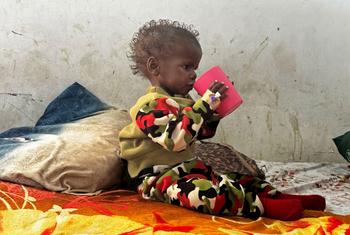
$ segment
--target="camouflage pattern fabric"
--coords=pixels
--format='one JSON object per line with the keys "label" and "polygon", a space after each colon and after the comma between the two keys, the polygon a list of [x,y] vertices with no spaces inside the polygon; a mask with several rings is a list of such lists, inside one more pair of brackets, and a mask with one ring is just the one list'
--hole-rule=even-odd
{"label": "camouflage pattern fabric", "polygon": [[136,115],[136,123],[139,128],[156,143],[161,144],[166,150],[178,152],[185,149],[197,139],[203,139],[213,137],[220,119],[218,115],[214,113],[215,107],[221,101],[210,98],[214,95],[209,89],[207,92],[191,106],[186,107],[182,107],[173,99],[169,97],[166,97],[155,99],[143,106]]}
{"label": "camouflage pattern fabric", "polygon": [[268,195],[275,195],[277,191],[267,182],[257,177],[250,176],[234,173],[219,175],[212,171],[211,167],[206,165],[202,160],[194,159],[176,165],[171,168],[169,167],[156,172],[157,167],[153,167],[155,172],[144,177],[142,182],[138,187],[138,192],[146,199],[151,199],[160,201],[205,213],[214,214],[241,215],[250,218],[255,219],[262,215],[264,211],[263,206],[257,194],[262,193]]}

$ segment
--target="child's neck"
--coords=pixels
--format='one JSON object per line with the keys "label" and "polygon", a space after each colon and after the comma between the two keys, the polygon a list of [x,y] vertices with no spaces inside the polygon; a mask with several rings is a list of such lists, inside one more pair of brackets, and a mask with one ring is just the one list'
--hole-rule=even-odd
{"label": "child's neck", "polygon": [[174,96],[175,94],[166,88],[161,86],[157,80],[151,80],[150,78],[150,81],[151,85],[155,87],[159,87],[169,94],[170,96]]}
{"label": "child's neck", "polygon": [[149,80],[152,86],[157,87],[159,87],[169,94],[171,96],[179,95],[184,97],[186,95],[177,94],[174,92],[173,92],[170,90],[164,87],[159,84],[158,80],[149,78]]}
{"label": "child's neck", "polygon": [[165,91],[171,96],[174,96],[177,95],[167,89],[163,87],[159,86],[161,88]]}

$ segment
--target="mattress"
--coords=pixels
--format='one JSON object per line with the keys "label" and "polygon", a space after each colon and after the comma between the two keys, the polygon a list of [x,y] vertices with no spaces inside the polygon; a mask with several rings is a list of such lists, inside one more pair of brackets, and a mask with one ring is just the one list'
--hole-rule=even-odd
{"label": "mattress", "polygon": [[199,213],[187,209],[158,202],[145,200],[134,192],[123,190],[109,190],[94,196],[66,194],[37,189],[23,185],[0,181],[0,234],[39,234],[43,235],[54,234],[172,234],[350,234],[350,220],[349,169],[347,164],[313,163],[286,163],[258,161],[259,166],[265,171],[268,180],[281,191],[291,193],[321,194],[327,198],[327,208],[325,212],[313,211],[306,210],[301,220],[285,222],[261,217],[255,221],[235,216],[216,216]]}

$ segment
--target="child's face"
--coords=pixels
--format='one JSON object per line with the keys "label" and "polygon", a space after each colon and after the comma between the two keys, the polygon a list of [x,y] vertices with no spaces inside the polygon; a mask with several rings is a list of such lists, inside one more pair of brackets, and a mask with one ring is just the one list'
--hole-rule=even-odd
{"label": "child's face", "polygon": [[198,67],[202,54],[201,48],[197,46],[190,42],[185,41],[181,41],[175,44],[174,46],[172,55],[159,61],[159,76],[155,79],[158,81],[158,85],[168,92],[171,95],[177,94],[184,95],[188,94],[189,91],[193,89],[193,85],[195,80],[197,76],[195,71]]}

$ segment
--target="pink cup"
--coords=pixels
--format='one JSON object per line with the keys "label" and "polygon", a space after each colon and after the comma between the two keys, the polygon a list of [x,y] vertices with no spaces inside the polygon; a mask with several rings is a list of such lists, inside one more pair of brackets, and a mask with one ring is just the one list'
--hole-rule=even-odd
{"label": "pink cup", "polygon": [[224,82],[224,84],[230,88],[226,91],[227,97],[221,101],[220,106],[215,111],[222,117],[223,117],[229,114],[239,107],[242,104],[243,100],[235,89],[233,85],[224,72],[219,66],[215,66],[207,71],[198,78],[197,79],[194,84],[194,89],[202,96],[212,83],[216,80],[220,82]]}

